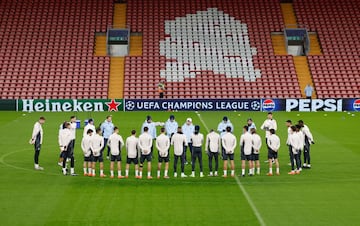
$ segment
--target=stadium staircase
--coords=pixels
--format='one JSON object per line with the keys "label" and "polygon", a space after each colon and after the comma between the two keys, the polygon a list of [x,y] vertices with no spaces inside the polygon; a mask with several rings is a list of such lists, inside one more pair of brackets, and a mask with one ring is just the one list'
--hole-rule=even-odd
{"label": "stadium staircase", "polygon": [[[111,57],[110,69],[109,86],[109,98],[123,98],[124,94],[124,85],[125,57]],[[113,28],[126,28],[126,10],[127,6],[126,3],[114,3],[114,7]],[[130,45],[129,56],[142,56],[142,34],[135,34],[130,36]]]}
{"label": "stadium staircase", "polygon": [[[306,56],[294,56],[294,63],[296,72],[298,79],[302,97],[306,97],[304,90],[307,84],[310,84],[313,88],[314,86],[314,91],[312,97],[316,99],[316,89],[314,85],[309,67]],[[298,28],[297,23],[298,24],[294,9],[292,3],[281,3],[281,9],[284,21],[285,24],[287,28]],[[313,36],[312,34],[310,42],[315,41],[314,42],[310,48],[310,49],[314,48],[313,52],[311,53],[315,53],[319,52],[319,46],[318,42],[314,43],[317,40],[316,35],[314,40],[314,34]],[[277,46],[280,45],[280,41],[284,46],[284,38],[283,36],[281,41],[279,37],[276,43]],[[279,51],[280,53],[283,51]]]}

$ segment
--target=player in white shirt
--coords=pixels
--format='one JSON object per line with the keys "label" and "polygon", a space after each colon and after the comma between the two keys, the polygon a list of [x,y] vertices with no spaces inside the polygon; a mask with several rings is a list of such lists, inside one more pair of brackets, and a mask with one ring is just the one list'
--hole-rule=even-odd
{"label": "player in white shirt", "polygon": [[195,169],[196,159],[200,160],[199,161],[200,169],[200,177],[204,177],[203,172],[202,153],[202,148],[204,137],[199,131],[200,130],[200,126],[197,125],[193,128],[195,128],[195,132],[194,133],[191,137],[191,142],[193,147],[192,154],[192,175],[191,173],[190,177],[195,177]]}
{"label": "player in white shirt", "polygon": [[237,143],[237,140],[235,136],[231,132],[231,131],[232,130],[230,126],[227,127],[226,128],[226,133],[223,135],[221,139],[223,151],[223,158],[224,162],[223,167],[224,172],[223,177],[227,178],[227,170],[228,160],[230,160],[231,172],[231,176],[234,177],[235,175],[235,171],[234,154]]}
{"label": "player in white shirt", "polygon": [[142,178],[143,164],[146,159],[147,162],[147,179],[152,179],[151,173],[151,169],[152,151],[151,153],[153,142],[153,137],[148,133],[149,129],[146,125],[143,129],[144,132],[139,136],[139,147],[141,152],[140,161],[140,173],[139,177],[140,179]]}
{"label": "player in white shirt", "polygon": [[89,129],[93,131],[93,135],[94,134],[96,133],[96,129],[94,125],[94,120],[92,119],[88,119],[88,124],[84,127],[83,136],[87,135],[87,132]]}
{"label": "player in white shirt", "polygon": [[74,171],[74,158],[71,144],[72,146],[73,135],[71,129],[71,124],[68,122],[66,122],[63,129],[60,131],[58,139],[60,147],[62,151],[63,161],[62,171],[64,175],[67,175],[66,161],[68,157],[69,158],[71,162],[71,172],[70,172],[72,176],[76,176],[75,172]]}
{"label": "player in white shirt", "polygon": [[171,140],[171,144],[174,148],[174,177],[177,177],[177,163],[179,158],[180,158],[181,164],[181,177],[183,178],[187,177],[184,172],[185,161],[184,152],[186,147],[188,143],[187,140],[186,135],[182,133],[182,127],[178,127],[177,132],[177,133],[173,135]]}
{"label": "player in white shirt", "polygon": [[244,126],[243,129],[243,133],[240,137],[241,154],[242,168],[242,174],[240,174],[244,177],[245,175],[246,161],[248,161],[249,169],[249,176],[253,176],[254,175],[253,168],[252,149],[252,136],[248,131],[248,126]]}
{"label": "player in white shirt", "polygon": [[192,125],[192,120],[191,118],[187,118],[185,123],[182,126],[182,132],[186,137],[187,141],[187,145],[186,145],[184,150],[183,153],[185,161],[185,164],[188,164],[187,160],[187,156],[186,154],[188,147],[191,155],[192,155],[192,150],[193,150],[191,141],[191,137],[194,132],[195,129],[193,123]]}
{"label": "player in white shirt", "polygon": [[[218,158],[220,151],[221,143],[220,139],[220,135],[217,133],[212,129],[211,129],[209,134],[207,134],[206,139],[205,148],[208,155],[209,167],[209,172],[210,170],[209,176],[218,176]],[[213,157],[215,161],[215,170],[213,173],[212,161]]]}
{"label": "player in white shirt", "polygon": [[83,166],[84,176],[87,176],[92,173],[92,164],[93,160],[92,149],[92,137],[93,133],[94,133],[92,129],[88,129],[88,130],[85,136],[83,136],[81,143],[81,147],[83,151],[84,157],[84,161]]}
{"label": "player in white shirt", "polygon": [[107,144],[110,148],[110,178],[114,178],[114,164],[116,160],[117,162],[118,178],[121,179],[125,177],[121,175],[121,150],[124,145],[124,143],[123,138],[119,135],[119,131],[118,127],[114,127],[114,132],[110,136],[108,139],[108,143]]}
{"label": "player in white shirt", "polygon": [[[288,143],[291,148],[290,160],[291,164],[291,171],[288,173],[289,175],[300,174],[301,163],[300,162],[300,157],[299,155],[301,150],[303,146],[303,138],[301,132],[295,127],[297,126],[292,126],[290,127],[292,131],[289,135],[288,139]],[[296,162],[296,167],[297,165],[296,172],[295,169],[294,162]]]}
{"label": "player in white shirt", "polygon": [[268,176],[272,176],[273,175],[272,166],[273,165],[272,160],[274,159],[276,167],[276,175],[280,175],[279,166],[278,156],[278,152],[280,147],[280,139],[275,133],[275,129],[270,129],[270,135],[267,140],[267,144],[269,148],[268,152],[269,168]]}
{"label": "player in white shirt", "polygon": [[[63,163],[63,154],[64,154],[62,150],[62,148],[60,148],[60,152],[59,157],[58,165],[62,167]],[[67,121],[65,121],[59,126],[59,130],[58,137],[59,135],[61,131],[61,130],[65,128],[65,125]]]}
{"label": "player in white shirt", "polygon": [[[268,112],[267,117],[267,118],[263,123],[260,128],[263,130],[265,130],[266,144],[268,143],[267,140],[270,135],[270,129],[274,129],[276,133],[277,127],[277,123],[275,119],[273,119],[273,115],[272,112]],[[267,146],[269,152],[270,150],[270,149],[268,145]]]}
{"label": "player in white shirt", "polygon": [[311,144],[315,144],[312,133],[311,132],[308,126],[304,124],[303,120],[299,120],[298,122],[301,127],[301,132],[303,133],[304,137],[304,161],[303,168],[308,169],[312,168],[311,167],[310,160],[310,148]]}
{"label": "player in white shirt", "polygon": [[253,127],[250,131],[252,135],[252,147],[253,171],[254,174],[255,170],[255,165],[257,170],[256,174],[259,175],[260,175],[260,164],[259,157],[260,151],[262,144],[261,137],[256,133],[256,129],[254,128]]}
{"label": "player in white shirt", "polygon": [[92,142],[93,160],[92,174],[89,174],[89,176],[93,176],[94,178],[96,175],[96,162],[99,162],[100,168],[100,177],[105,177],[103,170],[103,157],[102,152],[105,146],[104,139],[101,135],[102,134],[102,130],[103,129],[100,128],[96,129],[96,133],[92,138]]}
{"label": "player in white shirt", "polygon": [[[291,161],[295,158],[293,158],[292,148],[289,142],[289,138],[292,133],[292,122],[291,120],[287,120],[285,126],[286,124],[287,130],[287,135],[288,133],[286,144],[287,144],[289,149],[289,153],[290,161]],[[290,162],[289,165],[291,166],[292,163]],[[294,165],[294,162],[293,163]]]}
{"label": "player in white shirt", "polygon": [[[70,122],[71,128],[70,126],[71,134],[71,141],[69,145],[69,153],[72,153],[73,157],[74,155],[75,142],[76,136],[76,130],[77,126],[76,121],[77,120],[76,116],[71,116],[70,118]],[[68,161],[72,159],[70,158],[68,158]]]}
{"label": "player in white shirt", "polygon": [[40,117],[38,121],[34,124],[31,138],[29,142],[30,144],[34,145],[34,166],[35,170],[43,170],[43,167],[40,167],[39,164],[39,158],[41,147],[41,145],[43,141],[43,131],[42,126],[45,122],[45,117]]}
{"label": "player in white shirt", "polygon": [[129,172],[130,164],[133,163],[135,164],[135,178],[139,179],[138,159],[138,139],[136,136],[136,131],[134,130],[131,131],[131,136],[127,137],[126,141],[126,145],[127,157],[126,163],[125,178],[128,178],[129,174]]}
{"label": "player in white shirt", "polygon": [[165,128],[167,136],[171,139],[172,135],[176,133],[177,132],[178,124],[175,120],[175,116],[174,115],[170,115],[169,119],[165,122]]}
{"label": "player in white shirt", "polygon": [[164,178],[167,179],[169,178],[168,174],[169,162],[169,154],[170,142],[170,138],[166,135],[165,134],[165,128],[161,128],[161,133],[156,139],[156,147],[158,151],[158,163],[157,176],[158,180],[160,178],[160,174],[162,162],[165,162]]}

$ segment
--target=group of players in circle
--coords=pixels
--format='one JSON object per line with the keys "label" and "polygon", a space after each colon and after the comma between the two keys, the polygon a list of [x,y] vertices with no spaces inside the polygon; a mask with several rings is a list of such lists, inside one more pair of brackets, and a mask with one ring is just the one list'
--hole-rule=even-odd
{"label": "group of players in circle", "polygon": [[[110,162],[110,178],[128,178],[131,163],[135,165],[135,178],[142,179],[144,165],[147,161],[147,179],[152,179],[151,170],[151,164],[154,154],[154,145],[157,150],[158,163],[157,170],[157,178],[161,178],[161,169],[164,162],[165,166],[163,178],[169,179],[170,146],[173,146],[173,176],[178,177],[178,163],[180,159],[180,178],[189,177],[185,173],[185,167],[188,163],[187,149],[189,151],[192,170],[190,177],[195,177],[196,162],[199,161],[199,176],[204,178],[203,167],[203,146],[208,156],[209,176],[219,176],[218,170],[219,166],[219,155],[223,161],[223,172],[222,177],[228,177],[228,164],[230,168],[230,176],[235,178],[235,167],[234,156],[237,144],[237,138],[233,133],[234,127],[230,120],[225,115],[216,130],[211,129],[205,138],[200,131],[200,125],[193,125],[191,118],[187,118],[185,123],[180,127],[176,121],[174,115],[170,115],[169,119],[165,122],[153,122],[151,116],[147,116],[138,138],[136,130],[132,130],[130,135],[124,140],[119,133],[119,128],[112,123],[112,116],[107,116],[105,121],[97,128],[95,128],[94,121],[90,118],[84,129],[83,137],[81,141],[81,147],[84,155],[83,170],[84,176],[96,176],[96,164],[99,163],[100,177],[107,177],[104,173],[104,154]],[[291,170],[288,174],[292,175],[299,174],[303,168],[311,168],[310,161],[310,145],[314,143],[313,137],[309,129],[301,119],[297,125],[292,125],[291,120],[287,120],[288,134],[286,143],[289,148]],[[262,139],[257,133],[255,123],[249,117],[240,137],[241,163],[241,176],[246,177],[246,163],[248,163],[248,176],[260,175],[260,165],[259,156],[262,145]],[[72,116],[69,122],[65,122],[60,126],[59,135],[60,156],[58,164],[62,167],[62,174],[76,176],[74,168],[74,152],[76,128],[76,117]],[[269,169],[267,176],[273,176],[273,164],[275,164],[275,174],[280,175],[278,156],[280,145],[280,138],[276,135],[277,123],[271,111],[259,129],[265,130]],[[46,121],[42,116],[35,124],[30,142],[35,148],[35,169],[43,170],[38,163],[43,134],[41,125]],[[126,161],[125,174],[122,174],[122,165],[121,152],[125,146],[126,151]],[[161,126],[160,135],[157,136],[156,126]],[[303,166],[301,162],[302,151],[304,153]],[[66,167],[70,161],[70,173]],[[115,163],[117,167],[117,174],[114,173]],[[104,152],[107,146],[107,153]]]}

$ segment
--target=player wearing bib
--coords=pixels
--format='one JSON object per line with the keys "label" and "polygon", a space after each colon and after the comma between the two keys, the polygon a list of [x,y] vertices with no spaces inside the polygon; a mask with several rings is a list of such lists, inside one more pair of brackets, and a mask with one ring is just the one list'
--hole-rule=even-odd
{"label": "player wearing bib", "polygon": [[157,176],[158,180],[160,178],[160,174],[162,162],[165,162],[164,178],[167,179],[169,178],[168,174],[169,162],[169,154],[170,142],[170,138],[166,135],[165,134],[165,128],[161,128],[161,133],[156,139],[156,147],[158,151],[158,165]]}
{"label": "player wearing bib", "polygon": [[267,144],[269,148],[268,152],[269,168],[268,176],[272,176],[273,174],[272,168],[273,162],[272,164],[272,159],[274,159],[276,166],[276,174],[279,175],[280,175],[279,166],[278,155],[278,151],[280,147],[280,139],[275,133],[275,129],[270,129],[270,135],[267,140]]}
{"label": "player wearing bib", "polygon": [[153,142],[152,144],[153,138],[149,133],[148,134],[149,128],[145,126],[143,129],[144,132],[139,136],[139,147],[141,152],[140,161],[140,179],[142,178],[143,166],[144,161],[146,160],[147,162],[147,179],[152,179],[151,172],[151,167],[152,155],[152,151],[151,153]]}
{"label": "player wearing bib", "polygon": [[248,162],[249,170],[248,176],[253,176],[254,174],[253,170],[252,147],[252,136],[248,131],[248,126],[244,126],[243,129],[243,133],[240,138],[241,152],[242,170],[242,174],[243,178],[245,175],[246,161]]}
{"label": "player wearing bib", "polygon": [[232,128],[229,126],[227,127],[226,128],[226,133],[222,136],[221,140],[223,149],[223,158],[224,162],[223,167],[224,172],[223,177],[226,178],[227,176],[228,159],[229,161],[230,159],[231,173],[231,177],[234,177],[235,175],[235,171],[234,154],[237,143],[236,138],[231,132]]}
{"label": "player wearing bib", "polygon": [[96,162],[99,162],[100,168],[100,177],[105,177],[103,170],[103,159],[102,152],[104,148],[105,144],[104,143],[104,138],[100,135],[102,134],[102,130],[103,129],[100,128],[96,129],[96,134],[93,136],[92,141],[92,145],[93,157],[94,155],[93,161],[92,174],[88,176],[92,176],[95,177],[96,175]]}
{"label": "player wearing bib", "polygon": [[180,158],[181,166],[181,177],[183,178],[187,177],[184,172],[185,161],[184,152],[187,145],[188,144],[186,136],[182,132],[182,128],[180,127],[177,128],[177,133],[173,135],[171,140],[171,144],[174,148],[174,177],[177,177],[177,163]]}
{"label": "player wearing bib", "polygon": [[253,168],[253,174],[255,171],[255,165],[257,170],[256,174],[259,175],[260,175],[260,164],[259,157],[260,151],[262,144],[261,137],[256,133],[256,129],[254,128],[253,128],[250,130],[252,135],[252,150]]}
{"label": "player wearing bib", "polygon": [[[209,167],[209,172],[210,170],[209,176],[218,176],[218,158],[220,151],[220,145],[221,147],[220,140],[220,135],[213,130],[210,130],[210,132],[206,137],[206,141],[205,148],[208,155]],[[213,172],[212,161],[213,157],[214,158],[215,164],[215,172]]]}
{"label": "player wearing bib", "polygon": [[114,131],[112,135],[108,138],[108,144],[107,144],[110,148],[110,177],[113,178],[114,178],[114,164],[116,160],[117,162],[118,178],[121,179],[125,177],[121,175],[121,150],[124,145],[124,142],[122,137],[118,134],[120,132],[119,131],[118,127],[114,127]]}
{"label": "player wearing bib", "polygon": [[126,165],[125,178],[128,178],[129,174],[129,172],[130,164],[133,163],[135,164],[135,178],[139,179],[138,159],[138,139],[136,136],[136,131],[134,130],[131,131],[131,136],[127,137],[126,141],[126,145],[127,156]]}
{"label": "player wearing bib", "polygon": [[89,129],[88,130],[85,136],[83,136],[81,143],[81,147],[83,151],[84,157],[84,161],[83,166],[84,176],[87,176],[92,173],[92,163],[93,159],[92,150],[92,140],[93,130]]}

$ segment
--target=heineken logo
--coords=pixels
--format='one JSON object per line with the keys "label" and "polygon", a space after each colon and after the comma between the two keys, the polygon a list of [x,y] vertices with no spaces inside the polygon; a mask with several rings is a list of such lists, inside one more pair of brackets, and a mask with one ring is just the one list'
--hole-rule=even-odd
{"label": "heineken logo", "polygon": [[86,99],[82,100],[72,99],[63,99],[55,100],[57,99],[36,100],[32,100],[22,99],[24,100],[19,100],[18,105],[18,111],[31,112],[88,112],[95,111],[93,112],[112,111],[116,111],[123,110],[123,100],[115,99],[104,99],[106,100],[98,99]]}

